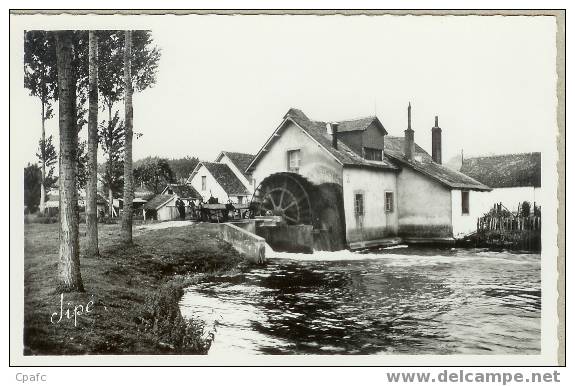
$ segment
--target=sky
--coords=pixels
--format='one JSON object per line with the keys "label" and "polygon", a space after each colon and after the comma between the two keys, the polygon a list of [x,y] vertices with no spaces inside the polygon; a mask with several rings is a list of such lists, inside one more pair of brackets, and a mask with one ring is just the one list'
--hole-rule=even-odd
{"label": "sky", "polygon": [[[134,95],[134,131],[142,133],[142,137],[134,141],[134,160],[153,155],[171,158],[196,156],[204,160],[213,160],[221,150],[256,153],[279,124],[290,107],[300,108],[311,120],[336,121],[376,114],[390,135],[401,136],[407,127],[407,104],[412,104],[412,126],[418,144],[431,153],[431,128],[436,114],[442,128],[444,161],[461,154],[476,155],[542,151],[555,139],[551,134],[556,130],[555,20],[549,17],[456,16],[240,16],[189,15],[185,16],[141,16],[136,19],[118,19],[124,16],[91,17],[89,24],[77,19],[73,22],[84,28],[126,28],[151,29],[156,44],[162,51],[156,86]],[[21,65],[21,33],[12,33],[11,133],[16,133],[22,162],[34,161],[40,130],[40,103],[23,88]],[[13,32],[32,27],[50,29],[60,25],[57,16],[46,16],[42,19],[21,16],[11,27]],[[47,123],[47,132],[57,138],[58,124],[57,116]]]}

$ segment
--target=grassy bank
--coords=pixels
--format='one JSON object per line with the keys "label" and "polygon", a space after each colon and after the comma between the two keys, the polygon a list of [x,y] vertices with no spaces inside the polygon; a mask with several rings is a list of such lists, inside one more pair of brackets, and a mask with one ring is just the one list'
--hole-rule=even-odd
{"label": "grassy bank", "polygon": [[[236,269],[241,263],[240,255],[227,244],[217,239],[215,226],[209,224],[135,232],[133,246],[123,247],[119,241],[119,225],[100,225],[100,258],[81,256],[81,269],[86,293],[63,294],[63,316],[59,322],[61,306],[61,294],[56,292],[58,251],[58,224],[25,224],[24,334],[24,350],[26,355],[45,354],[157,354],[206,353],[211,342],[200,323],[183,319],[179,311],[178,302],[185,288],[203,275],[219,274]],[[90,300],[89,311],[78,315],[74,326],[74,308],[80,304],[85,311]],[[81,225],[81,240],[86,229]],[[67,318],[66,309],[70,309],[71,319]]]}

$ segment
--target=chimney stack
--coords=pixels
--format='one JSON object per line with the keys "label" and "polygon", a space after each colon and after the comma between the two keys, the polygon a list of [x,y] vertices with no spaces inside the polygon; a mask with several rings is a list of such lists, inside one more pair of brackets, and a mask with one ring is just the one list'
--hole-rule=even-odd
{"label": "chimney stack", "polygon": [[338,141],[337,137],[338,131],[338,123],[334,122],[330,123],[327,123],[328,135],[329,133],[332,137],[332,147],[336,149],[338,148]]}
{"label": "chimney stack", "polygon": [[408,109],[408,128],[404,132],[404,155],[407,160],[412,160],[415,152],[414,134],[414,130],[412,130],[411,125],[411,105],[409,102]]}
{"label": "chimney stack", "polygon": [[435,125],[432,129],[432,158],[435,163],[442,164],[442,135],[441,133],[442,131],[438,124],[438,116],[435,116]]}

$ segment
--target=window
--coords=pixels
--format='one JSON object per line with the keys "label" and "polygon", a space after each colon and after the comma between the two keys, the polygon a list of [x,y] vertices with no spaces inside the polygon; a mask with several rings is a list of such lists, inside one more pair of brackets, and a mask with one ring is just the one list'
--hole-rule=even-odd
{"label": "window", "polygon": [[243,202],[243,196],[238,196],[237,198],[238,204],[242,204]]}
{"label": "window", "polygon": [[463,214],[469,214],[469,191],[462,191],[461,193],[462,213]]}
{"label": "window", "polygon": [[364,214],[364,198],[363,194],[359,193],[358,193],[356,194],[355,195],[355,204],[354,202],[355,214],[357,216],[363,216]]}
{"label": "window", "polygon": [[301,163],[301,157],[300,150],[298,149],[296,150],[291,150],[287,152],[288,167],[288,171],[291,172],[298,173]]}
{"label": "window", "polygon": [[380,149],[371,148],[365,147],[364,150],[364,156],[366,160],[378,161],[382,161],[383,159],[383,151]]}
{"label": "window", "polygon": [[201,186],[202,191],[205,191],[206,189],[206,176],[202,176],[201,179],[201,185],[202,187]]}
{"label": "window", "polygon": [[388,212],[393,212],[394,207],[393,196],[393,192],[385,192],[385,211]]}

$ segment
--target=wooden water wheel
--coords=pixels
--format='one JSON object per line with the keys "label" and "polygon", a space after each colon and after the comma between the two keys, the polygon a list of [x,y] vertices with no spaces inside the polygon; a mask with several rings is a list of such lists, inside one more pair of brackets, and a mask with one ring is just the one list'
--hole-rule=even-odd
{"label": "wooden water wheel", "polygon": [[281,216],[287,224],[291,225],[302,224],[312,224],[313,215],[311,199],[311,184],[301,176],[291,173],[278,173],[270,176],[263,180],[256,189],[252,198],[251,206],[256,216]]}

